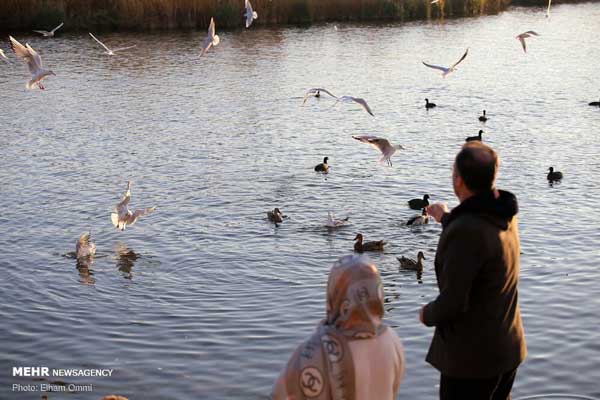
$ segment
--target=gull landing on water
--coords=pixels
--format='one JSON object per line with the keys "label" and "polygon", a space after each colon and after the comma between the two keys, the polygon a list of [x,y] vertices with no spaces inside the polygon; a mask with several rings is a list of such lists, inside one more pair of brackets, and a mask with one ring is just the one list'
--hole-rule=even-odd
{"label": "gull landing on water", "polygon": [[106,50],[105,54],[113,56],[115,52],[131,49],[137,46],[135,45],[119,48],[111,49],[108,47],[98,39],[90,32],[89,31],[89,35]]}
{"label": "gull landing on water", "polygon": [[209,25],[207,37],[203,40],[202,45],[200,56],[201,57],[209,50],[211,46],[216,46],[220,43],[220,39],[218,35],[215,34],[215,25],[214,20],[211,16],[211,20]]}
{"label": "gull landing on water", "polygon": [[62,27],[64,24],[64,22],[61,22],[59,25],[50,31],[40,30],[34,30],[32,31],[41,34],[45,37],[47,38],[54,37],[55,33],[55,31]]}
{"label": "gull landing on water", "polygon": [[400,145],[393,145],[386,139],[375,136],[369,135],[364,135],[360,136],[351,136],[356,140],[369,144],[381,152],[382,156],[379,160],[380,163],[387,162],[388,166],[392,166],[391,156],[398,150],[402,150],[405,148]]}
{"label": "gull landing on water", "polygon": [[83,232],[80,236],[76,244],[76,255],[77,259],[86,258],[92,257],[96,252],[96,245],[90,241],[91,232]]}
{"label": "gull landing on water", "polygon": [[28,81],[26,85],[27,89],[33,89],[34,85],[36,85],[43,90],[46,88],[42,85],[41,81],[50,75],[55,75],[53,71],[44,69],[42,65],[42,60],[40,56],[28,43],[24,46],[11,36],[9,36],[12,48],[16,55],[26,61],[30,72],[32,76],[30,81]]}
{"label": "gull landing on water", "polygon": [[455,63],[452,66],[448,67],[439,66],[426,63],[423,60],[422,62],[424,65],[430,68],[435,69],[442,71],[442,75],[445,79],[445,76],[453,72],[457,69],[456,66],[463,61],[466,57],[469,49],[467,49],[461,58]]}
{"label": "gull landing on water", "polygon": [[249,28],[253,21],[253,20],[258,18],[258,16],[257,12],[253,11],[252,7],[249,1],[250,0],[245,0],[245,9],[246,11],[244,15],[246,19],[246,28]]}
{"label": "gull landing on water", "polygon": [[534,31],[530,31],[532,30],[525,32],[516,36],[515,38],[519,40],[521,42],[523,50],[526,54],[526,44],[525,39],[534,36],[540,36],[539,34]]}
{"label": "gull landing on water", "polygon": [[131,192],[130,194],[131,185],[131,181],[129,181],[127,186],[127,190],[124,195],[122,199],[116,206],[115,212],[111,213],[111,220],[114,226],[122,231],[125,230],[126,225],[132,225],[141,217],[151,213],[157,208],[153,207],[143,209],[139,209],[133,212],[129,210],[128,205],[131,198]]}

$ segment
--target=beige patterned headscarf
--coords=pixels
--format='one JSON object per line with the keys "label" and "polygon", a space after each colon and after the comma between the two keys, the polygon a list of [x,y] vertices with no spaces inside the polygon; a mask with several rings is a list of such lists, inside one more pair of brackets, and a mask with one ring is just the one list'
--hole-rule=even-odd
{"label": "beige patterned headscarf", "polygon": [[313,400],[355,400],[355,378],[353,361],[348,342],[379,336],[387,328],[382,322],[384,311],[383,287],[377,268],[366,256],[357,256],[353,255],[340,258],[331,269],[327,287],[327,309],[326,318],[322,320],[314,334],[297,349],[286,367],[285,378],[288,397],[294,400],[308,399]]}

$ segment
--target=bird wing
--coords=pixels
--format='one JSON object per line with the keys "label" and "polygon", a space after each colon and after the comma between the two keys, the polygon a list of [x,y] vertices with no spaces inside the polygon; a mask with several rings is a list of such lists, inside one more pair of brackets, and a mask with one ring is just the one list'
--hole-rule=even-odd
{"label": "bird wing", "polygon": [[11,47],[17,56],[23,59],[27,62],[30,73],[34,76],[42,68],[41,59],[38,53],[32,48],[27,44],[24,46],[11,36],[9,36]]}
{"label": "bird wing", "polygon": [[520,36],[517,36],[518,40],[521,42],[522,46],[524,52],[526,52],[526,44],[525,39],[522,35],[518,35]]}
{"label": "bird wing", "polygon": [[113,51],[109,48],[103,43],[98,39],[90,32],[89,35],[98,43],[109,52],[111,52]]}
{"label": "bird wing", "polygon": [[540,36],[539,34],[534,31],[530,31],[532,30],[525,32],[525,33],[536,36]]}
{"label": "bird wing", "polygon": [[136,47],[136,45],[132,45],[130,46],[118,48],[113,49],[112,51],[115,52],[126,50]]}
{"label": "bird wing", "polygon": [[375,116],[374,115],[367,103],[364,99],[360,98],[356,98],[352,97],[352,100],[357,103],[361,105],[371,116]]}
{"label": "bird wing", "polygon": [[430,68],[439,70],[443,72],[447,72],[448,70],[448,68],[441,66],[434,65],[426,63],[423,60],[422,63],[426,66]]}
{"label": "bird wing", "polygon": [[202,56],[209,50],[212,45],[212,41],[208,35],[203,41],[202,43],[202,47],[201,51],[200,56]]}
{"label": "bird wing", "polygon": [[208,34],[212,42],[212,39],[215,35],[215,25],[214,20],[211,16],[211,20],[208,31]]}
{"label": "bird wing", "polygon": [[134,211],[133,215],[134,219],[144,216],[151,213],[155,211],[156,207],[156,206],[147,208],[143,209],[139,209],[135,211]]}
{"label": "bird wing", "polygon": [[83,232],[79,238],[78,243],[79,246],[84,246],[89,244],[90,236],[90,232]]}
{"label": "bird wing", "polygon": [[553,0],[549,0],[547,10],[546,17],[548,17],[550,13],[551,1]]}
{"label": "bird wing", "polygon": [[32,31],[43,35],[46,36],[50,34],[50,32],[43,30],[34,30]]}
{"label": "bird wing", "polygon": [[454,64],[452,65],[450,69],[453,69],[467,57],[469,48],[468,50],[468,47],[465,52],[461,58]]}
{"label": "bird wing", "polygon": [[310,88],[306,93],[304,97],[303,104],[305,103],[310,96],[315,94],[318,92],[322,92],[327,94],[331,96],[332,97],[337,99],[338,97],[333,94],[327,90],[322,88]]}
{"label": "bird wing", "polygon": [[377,138],[373,138],[367,139],[367,142],[382,153],[382,154],[386,155],[390,148],[394,149],[393,148],[388,140],[384,138],[380,138],[376,137]]}
{"label": "bird wing", "polygon": [[0,56],[6,60],[8,60],[8,58],[2,49],[0,49]]}
{"label": "bird wing", "polygon": [[[26,47],[28,50],[35,64],[37,70],[41,69],[43,65],[42,60],[39,54],[27,43],[26,42]],[[31,71],[33,74],[32,66],[30,62],[29,66]]]}
{"label": "bird wing", "polygon": [[61,28],[64,24],[64,22],[61,22],[58,26],[53,29],[52,30],[50,33],[54,33],[57,30]]}
{"label": "bird wing", "polygon": [[352,138],[356,140],[360,141],[364,143],[370,143],[369,140],[376,139],[377,139],[377,136],[369,135],[353,135]]}

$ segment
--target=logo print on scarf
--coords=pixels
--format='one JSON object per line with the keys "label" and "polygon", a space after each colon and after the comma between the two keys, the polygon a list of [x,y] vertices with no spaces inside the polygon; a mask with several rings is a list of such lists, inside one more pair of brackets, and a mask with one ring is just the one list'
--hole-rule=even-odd
{"label": "logo print on scarf", "polygon": [[342,348],[338,340],[328,335],[324,335],[321,339],[329,360],[334,363],[338,362],[342,359],[343,355]]}
{"label": "logo print on scarf", "polygon": [[307,367],[302,370],[300,377],[300,384],[303,394],[307,397],[311,398],[316,397],[322,393],[323,387],[323,378],[321,372],[317,368],[311,367]]}

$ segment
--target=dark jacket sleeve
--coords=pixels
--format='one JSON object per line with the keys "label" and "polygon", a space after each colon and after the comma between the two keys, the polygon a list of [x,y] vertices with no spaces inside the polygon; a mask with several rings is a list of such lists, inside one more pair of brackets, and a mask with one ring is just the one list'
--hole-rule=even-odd
{"label": "dark jacket sleeve", "polygon": [[423,315],[425,325],[430,326],[438,326],[451,321],[468,308],[468,299],[472,284],[483,264],[484,244],[481,230],[477,228],[477,222],[472,220],[462,221],[457,220],[451,224],[455,226],[448,227],[449,231],[446,240],[445,248],[438,279],[440,286],[440,292],[437,298],[425,306]]}

